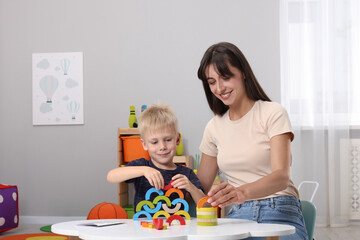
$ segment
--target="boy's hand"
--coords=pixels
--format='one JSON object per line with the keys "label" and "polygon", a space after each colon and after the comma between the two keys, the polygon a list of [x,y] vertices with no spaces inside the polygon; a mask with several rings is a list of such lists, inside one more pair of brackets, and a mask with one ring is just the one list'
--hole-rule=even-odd
{"label": "boy's hand", "polygon": [[157,190],[162,189],[164,186],[164,180],[162,175],[159,171],[155,169],[150,167],[146,167],[144,171],[144,175],[147,179],[149,181],[150,185],[154,186]]}
{"label": "boy's hand", "polygon": [[191,192],[191,190],[194,186],[186,176],[181,174],[178,174],[174,176],[173,175],[172,180],[175,180],[172,182],[172,186],[179,189],[184,189],[188,191],[189,192]]}

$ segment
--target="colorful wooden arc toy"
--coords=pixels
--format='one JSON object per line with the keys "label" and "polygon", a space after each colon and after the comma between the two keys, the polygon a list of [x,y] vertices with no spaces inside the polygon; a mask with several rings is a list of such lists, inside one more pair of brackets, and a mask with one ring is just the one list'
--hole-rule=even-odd
{"label": "colorful wooden arc toy", "polygon": [[210,197],[208,196],[201,198],[198,202],[197,204],[197,208],[202,208],[207,202]]}
{"label": "colorful wooden arc toy", "polygon": [[153,218],[158,218],[160,216],[165,216],[166,218],[170,217],[170,214],[167,212],[163,210],[156,212],[153,216]]}
{"label": "colorful wooden arc toy", "polygon": [[[172,218],[181,219],[185,222],[184,218],[190,220],[191,218],[188,212],[189,210],[189,206],[188,202],[184,199],[184,195],[181,189],[171,188],[165,192],[165,196],[162,190],[156,190],[155,188],[151,188],[146,192],[145,196],[145,200],[139,202],[136,207],[136,212],[133,217],[133,220],[138,220],[141,215],[145,215],[148,220],[156,219],[160,216],[164,216],[167,219],[173,216],[176,216]],[[169,197],[172,193],[176,193],[179,197],[171,201]],[[158,194],[151,203],[150,197],[154,193]],[[184,210],[180,210],[182,206]],[[172,182],[167,186],[171,185]]]}
{"label": "colorful wooden arc toy", "polygon": [[172,188],[168,190],[165,194],[165,196],[170,197],[171,194],[173,193],[177,193],[179,197],[179,198],[184,199],[184,195],[182,191],[180,189]]}
{"label": "colorful wooden arc toy", "polygon": [[150,197],[152,193],[157,193],[159,195],[164,195],[164,194],[160,189],[158,190],[154,189],[156,188],[152,188],[148,190],[145,195],[145,200],[150,200]]}
{"label": "colorful wooden arc toy", "polygon": [[151,214],[145,211],[138,211],[140,212],[136,212],[133,217],[133,220],[136,221],[138,220],[139,216],[144,215],[146,216],[148,220],[151,220],[152,219]]}
{"label": "colorful wooden arc toy", "polygon": [[173,188],[172,183],[174,180],[171,180],[169,184],[164,187],[163,190],[168,190],[172,188]]}
{"label": "colorful wooden arc toy", "polygon": [[166,204],[163,204],[162,206],[164,210],[165,211],[171,214],[173,214],[178,211],[179,211],[181,207],[181,203],[177,203],[175,207],[175,208],[170,209]]}
{"label": "colorful wooden arc toy", "polygon": [[169,225],[170,227],[173,220],[177,220],[179,221],[181,225],[186,225],[185,220],[179,215],[173,215],[169,217],[169,219],[168,217],[166,221]]}
{"label": "colorful wooden arc toy", "polygon": [[184,211],[185,210],[181,210],[177,212],[173,215],[183,215],[187,220],[191,220],[191,218],[188,212]]}
{"label": "colorful wooden arc toy", "polygon": [[179,203],[182,203],[184,207],[184,211],[189,212],[189,205],[187,201],[183,199],[179,198],[178,199],[174,199],[171,203],[173,205],[175,205]]}

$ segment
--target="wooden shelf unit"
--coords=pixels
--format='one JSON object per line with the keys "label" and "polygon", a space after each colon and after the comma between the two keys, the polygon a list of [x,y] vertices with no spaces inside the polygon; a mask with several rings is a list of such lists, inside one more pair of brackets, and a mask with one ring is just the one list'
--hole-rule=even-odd
{"label": "wooden shelf unit", "polygon": [[[125,163],[123,156],[124,156],[123,145],[121,138],[121,136],[140,136],[139,130],[136,128],[118,128],[118,166],[120,167],[127,164]],[[118,204],[123,207],[129,204],[129,193],[128,184],[124,182],[122,182],[118,184]],[[192,156],[186,156],[182,155],[184,156],[174,156],[173,162],[178,164],[182,164],[190,168],[193,168],[193,160]]]}

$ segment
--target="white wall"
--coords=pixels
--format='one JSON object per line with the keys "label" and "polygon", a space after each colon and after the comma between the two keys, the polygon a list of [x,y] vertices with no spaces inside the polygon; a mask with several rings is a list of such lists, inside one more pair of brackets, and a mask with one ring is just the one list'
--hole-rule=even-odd
{"label": "white wall", "polygon": [[[141,105],[162,102],[172,105],[178,116],[181,130],[184,136],[185,154],[194,155],[200,153],[198,149],[204,126],[212,115],[207,105],[200,81],[197,77],[197,69],[203,53],[212,44],[222,41],[232,41],[244,52],[264,89],[274,101],[280,101],[279,24],[278,0],[153,0],[94,0],[90,1],[82,0],[0,0],[0,183],[19,185],[20,214],[30,216],[86,216],[93,206],[104,201],[117,203],[117,186],[106,182],[106,173],[117,165],[117,128],[128,126],[129,105],[136,105],[138,114]],[[32,126],[32,80],[31,53],[80,51],[84,53],[84,100],[85,124],[74,126]]]}

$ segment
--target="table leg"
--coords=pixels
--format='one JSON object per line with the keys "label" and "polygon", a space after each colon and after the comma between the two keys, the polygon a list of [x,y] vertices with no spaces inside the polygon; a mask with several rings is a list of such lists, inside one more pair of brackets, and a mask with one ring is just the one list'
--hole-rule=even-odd
{"label": "table leg", "polygon": [[280,237],[278,236],[275,236],[271,237],[266,237],[266,240],[280,240]]}

